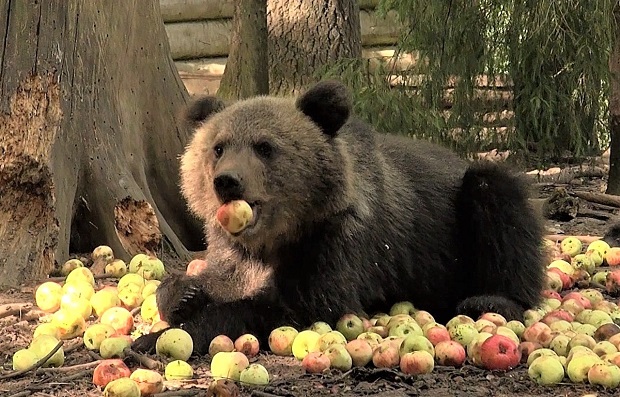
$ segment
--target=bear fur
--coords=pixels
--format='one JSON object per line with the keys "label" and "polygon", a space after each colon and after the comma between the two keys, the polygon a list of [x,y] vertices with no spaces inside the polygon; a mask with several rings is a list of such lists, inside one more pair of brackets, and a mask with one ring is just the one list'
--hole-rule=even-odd
{"label": "bear fur", "polygon": [[[337,81],[322,81],[296,99],[262,96],[225,106],[215,96],[196,100],[186,113],[196,132],[181,161],[181,187],[192,211],[205,222],[207,270],[196,276],[170,274],[157,289],[157,301],[163,318],[173,326],[184,328],[193,336],[195,353],[206,353],[211,339],[221,333],[234,339],[244,333],[253,333],[265,345],[271,329],[288,324],[301,329],[320,319],[333,325],[344,313],[368,314],[387,310],[398,301],[411,301],[417,308],[429,311],[440,322],[460,313],[476,317],[487,311],[497,312],[509,319],[522,319],[523,311],[540,303],[544,277],[541,223],[528,204],[526,187],[520,179],[494,163],[468,163],[444,147],[411,138],[376,133],[370,126],[351,115],[351,101],[347,89]],[[255,217],[251,226],[235,236],[225,231],[216,221],[216,210],[225,202],[243,198],[252,206]],[[159,332],[141,337],[133,345],[138,351],[152,351]]]}

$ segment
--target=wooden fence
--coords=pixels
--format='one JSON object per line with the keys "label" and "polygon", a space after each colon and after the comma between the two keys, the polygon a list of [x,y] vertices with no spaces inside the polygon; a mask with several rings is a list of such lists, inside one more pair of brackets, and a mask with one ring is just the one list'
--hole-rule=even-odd
{"label": "wooden fence", "polygon": [[[226,63],[231,35],[233,7],[233,0],[160,0],[160,6],[173,57],[182,79],[190,93],[214,93],[217,89]],[[358,0],[360,5],[360,16],[363,57],[371,59],[388,59],[394,57],[394,48],[401,28],[395,14],[391,13],[385,18],[379,18],[374,11],[379,0]],[[396,61],[404,67],[412,61],[411,56],[400,56]]]}

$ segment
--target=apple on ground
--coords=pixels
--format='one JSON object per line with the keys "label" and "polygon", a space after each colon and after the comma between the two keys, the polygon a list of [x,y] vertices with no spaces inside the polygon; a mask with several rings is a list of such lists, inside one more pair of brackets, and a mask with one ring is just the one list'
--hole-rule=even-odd
{"label": "apple on ground", "polygon": [[346,339],[348,341],[356,339],[358,335],[364,332],[364,325],[362,319],[355,314],[349,313],[344,315],[340,318],[336,324],[336,330],[340,332]]}
{"label": "apple on ground", "polygon": [[103,392],[103,397],[141,397],[141,392],[139,387],[137,383],[133,380],[128,377],[113,380],[106,385]]}
{"label": "apple on ground", "polygon": [[443,341],[438,343],[435,347],[435,357],[439,365],[458,367],[462,366],[465,361],[466,357],[466,352],[464,347],[458,342],[452,340],[448,341]]}
{"label": "apple on ground", "polygon": [[296,359],[301,361],[309,353],[318,351],[317,342],[321,335],[315,331],[307,330],[303,330],[300,332],[298,332],[293,341],[291,348],[292,353]]}
{"label": "apple on ground", "polygon": [[156,351],[157,355],[161,355],[173,359],[187,361],[190,357],[193,351],[193,341],[191,335],[185,330],[178,328],[169,328],[159,336],[156,342]]}
{"label": "apple on ground", "polygon": [[306,372],[311,373],[321,373],[329,369],[330,365],[330,360],[328,356],[323,352],[318,351],[308,353],[303,359],[301,363],[302,367]]}
{"label": "apple on ground", "polygon": [[408,301],[403,301],[395,303],[394,303],[391,308],[389,314],[390,316],[394,316],[399,314],[403,314],[411,316],[415,315],[416,311],[415,307],[414,307],[413,303],[412,303]]}
{"label": "apple on ground", "polygon": [[515,367],[520,363],[521,357],[518,345],[515,341],[508,337],[499,334],[495,334],[484,341],[480,348],[480,357],[483,367],[490,370],[502,370],[506,371]]}
{"label": "apple on ground", "polygon": [[592,366],[588,371],[588,383],[595,385],[599,385],[609,389],[617,388],[620,384],[620,369],[618,366],[608,363],[599,363]]}
{"label": "apple on ground", "polygon": [[400,367],[401,371],[407,374],[414,375],[427,374],[432,372],[434,368],[434,356],[427,351],[420,350],[418,351],[408,352],[401,356],[400,361]]}
{"label": "apple on ground", "polygon": [[243,334],[236,339],[234,343],[235,350],[236,350],[244,354],[249,358],[253,357],[257,355],[259,351],[259,341],[254,335],[250,334]]}
{"label": "apple on ground", "polygon": [[292,346],[295,339],[298,333],[296,329],[290,326],[281,326],[271,331],[268,340],[268,344],[271,351],[275,354],[281,356],[292,356]]}
{"label": "apple on ground", "polygon": [[[50,335],[41,335],[32,340],[28,348],[28,349],[34,353],[38,360],[43,358],[53,350],[59,342],[58,339]],[[65,357],[62,345],[41,367],[61,367],[64,363]]]}
{"label": "apple on ground", "polygon": [[352,365],[358,367],[363,367],[367,365],[372,360],[373,350],[370,344],[367,340],[361,339],[360,338],[348,342],[345,346],[347,351],[351,357],[352,361]]}
{"label": "apple on ground", "polygon": [[226,335],[220,334],[222,335],[218,335],[211,340],[208,351],[210,356],[212,357],[216,354],[220,352],[230,352],[234,351],[235,347],[234,342]]}
{"label": "apple on ground", "polygon": [[113,327],[107,324],[96,323],[89,326],[84,333],[83,338],[83,342],[87,349],[92,350],[99,350],[102,341],[112,336],[116,331]]}
{"label": "apple on ground", "polygon": [[347,371],[351,369],[352,365],[352,358],[343,344],[332,344],[325,352],[326,356],[330,359],[330,367],[343,371]]}
{"label": "apple on ground", "polygon": [[554,385],[560,383],[564,379],[565,371],[563,365],[556,357],[543,355],[536,358],[528,367],[528,374],[530,378],[539,385],[546,386]]}
{"label": "apple on ground", "polygon": [[210,368],[212,375],[215,380],[222,379],[231,379],[236,381],[240,381],[240,375],[243,370],[249,366],[248,358],[242,353],[238,352],[218,352],[212,359]]}
{"label": "apple on ground", "polygon": [[118,334],[128,335],[132,329],[134,325],[134,320],[132,315],[130,311],[125,308],[121,307],[113,307],[106,310],[100,317],[100,323],[111,325],[115,329]]}
{"label": "apple on ground", "polygon": [[43,311],[47,313],[52,313],[56,311],[60,308],[61,299],[63,294],[62,286],[55,282],[48,281],[43,283],[36,288],[35,295],[35,301],[38,307]]}
{"label": "apple on ground", "polygon": [[327,323],[322,321],[317,321],[312,324],[309,329],[318,333],[322,335],[328,332],[332,331],[332,327]]}
{"label": "apple on ground", "polygon": [[32,367],[39,359],[36,353],[30,349],[21,349],[17,351],[13,354],[12,361],[12,366],[13,370],[18,371],[22,371]]}
{"label": "apple on ground", "polygon": [[380,368],[394,368],[398,367],[400,363],[400,359],[399,352],[398,348],[388,341],[382,341],[373,351],[372,361],[375,367]]}
{"label": "apple on ground", "polygon": [[166,380],[188,380],[193,378],[193,368],[186,361],[180,360],[173,360],[166,365],[164,372],[164,376]]}
{"label": "apple on ground", "polygon": [[131,375],[131,371],[121,359],[108,359],[100,362],[94,370],[93,375],[93,383],[98,386],[105,387],[109,383],[114,380],[122,378],[127,378]]}
{"label": "apple on ground", "polygon": [[269,384],[269,374],[266,368],[263,365],[256,363],[251,364],[240,373],[240,383],[248,385],[258,385],[260,386]]}
{"label": "apple on ground", "polygon": [[572,382],[577,383],[582,383],[588,380],[588,375],[589,371],[594,365],[603,362],[597,355],[593,354],[581,353],[583,354],[578,354],[571,357],[570,361],[567,361],[566,373]]}
{"label": "apple on ground", "polygon": [[163,377],[157,371],[141,368],[137,368],[139,369],[134,370],[130,377],[133,381],[135,381],[139,388],[142,396],[150,396],[159,393],[163,391]]}
{"label": "apple on ground", "polygon": [[125,358],[125,352],[123,351],[131,345],[131,341],[124,337],[117,336],[113,336],[103,340],[99,346],[99,353],[104,359],[119,358]]}

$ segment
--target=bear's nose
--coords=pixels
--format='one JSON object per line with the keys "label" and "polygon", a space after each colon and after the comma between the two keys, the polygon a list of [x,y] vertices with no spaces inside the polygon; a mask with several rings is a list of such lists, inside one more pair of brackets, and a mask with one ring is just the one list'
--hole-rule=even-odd
{"label": "bear's nose", "polygon": [[217,194],[223,202],[228,202],[226,201],[241,199],[243,192],[242,179],[240,175],[235,172],[226,171],[219,174],[214,178],[214,187]]}

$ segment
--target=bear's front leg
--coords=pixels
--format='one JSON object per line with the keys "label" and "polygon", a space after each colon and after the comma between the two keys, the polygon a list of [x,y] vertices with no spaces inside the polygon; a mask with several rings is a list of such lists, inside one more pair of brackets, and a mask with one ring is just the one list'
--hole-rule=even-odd
{"label": "bear's front leg", "polygon": [[[187,331],[192,337],[194,345],[194,353],[202,355],[207,353],[211,340],[216,336],[221,334],[229,336],[233,340],[245,333],[250,333],[258,338],[262,347],[267,346],[269,333],[275,328],[281,325],[297,325],[292,322],[286,308],[279,303],[277,299],[266,296],[262,296],[227,302],[213,302],[189,315],[185,321],[177,326]],[[131,347],[136,351],[154,353],[156,340],[163,331],[159,331],[155,333],[145,335],[137,339]]]}

